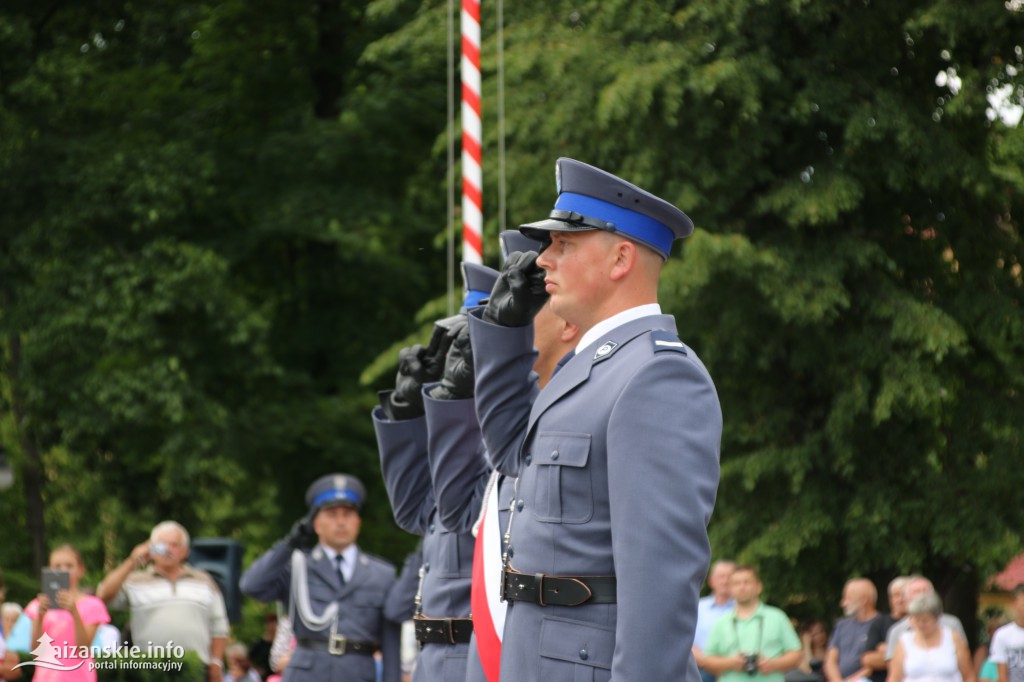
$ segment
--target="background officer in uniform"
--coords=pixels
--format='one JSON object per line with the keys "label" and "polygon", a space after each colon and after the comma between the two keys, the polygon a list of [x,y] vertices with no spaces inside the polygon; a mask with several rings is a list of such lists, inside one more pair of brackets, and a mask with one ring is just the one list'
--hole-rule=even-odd
{"label": "background officer in uniform", "polygon": [[247,595],[263,601],[281,600],[287,604],[297,645],[284,674],[284,682],[318,682],[332,680],[372,682],[377,678],[373,654],[379,648],[383,655],[383,682],[398,682],[400,678],[400,625],[384,618],[385,601],[395,582],[395,568],[386,561],[362,552],[356,544],[361,524],[360,510],[365,497],[365,487],[356,477],[333,473],[317,479],[307,490],[306,497],[309,513],[293,527],[292,531],[254,562],[241,578],[241,590]]}
{"label": "background officer in uniform", "polygon": [[[464,682],[472,628],[470,596],[474,542],[469,523],[453,527],[439,519],[430,467],[442,448],[469,451],[477,469],[483,470],[486,464],[482,454],[482,440],[474,413],[470,419],[447,424],[433,423],[423,403],[471,398],[474,378],[467,368],[469,341],[464,313],[454,317],[439,321],[429,347],[418,346],[402,349],[395,390],[381,394],[381,406],[374,409],[373,417],[384,479],[397,524],[406,531],[423,536],[423,558],[414,614],[416,634],[421,650],[413,676],[414,682]],[[483,265],[464,263],[465,306],[472,306],[488,295],[499,273]],[[424,384],[441,381],[430,387],[434,397],[424,396]],[[446,366],[449,346],[458,345],[451,355],[453,361]],[[429,446],[431,434],[435,445]]]}
{"label": "background officer in uniform", "polygon": [[[476,361],[476,403],[487,448],[500,467],[520,475],[506,560],[505,595],[510,601],[504,632],[501,676],[503,680],[700,680],[691,653],[699,594],[711,555],[706,530],[717,492],[722,416],[712,378],[692,350],[677,339],[674,318],[662,314],[657,303],[658,278],[674,239],[691,234],[692,221],[676,207],[613,175],[571,159],[558,160],[558,200],[548,219],[519,228],[528,237],[551,241],[539,257],[534,253],[511,255],[485,309],[469,319],[473,348],[487,348]],[[531,380],[533,317],[549,297],[552,311],[584,332],[574,355],[540,391]]]}

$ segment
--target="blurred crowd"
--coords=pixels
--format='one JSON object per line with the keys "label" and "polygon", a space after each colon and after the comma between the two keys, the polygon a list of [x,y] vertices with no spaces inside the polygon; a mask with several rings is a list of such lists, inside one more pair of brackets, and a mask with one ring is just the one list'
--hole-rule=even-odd
{"label": "blurred crowd", "polygon": [[[1001,612],[989,612],[979,644],[971,653],[960,619],[943,611],[941,601],[929,579],[918,575],[897,577],[887,587],[889,613],[878,611],[878,591],[870,579],[849,579],[838,598],[844,616],[830,624],[818,618],[795,624],[782,610],[761,602],[762,583],[755,567],[718,560],[708,575],[709,594],[700,601],[693,651],[704,682],[1014,682],[1024,679],[1024,583],[1013,590],[1012,618]],[[50,554],[49,569],[67,574],[67,583],[52,596],[42,592],[25,606],[4,600],[3,582],[0,578],[0,680],[19,680],[18,653],[32,653],[44,630],[54,641],[77,645],[87,641],[93,651],[116,655],[120,647],[175,642],[196,653],[208,665],[208,679],[215,681],[255,682],[279,680],[297,644],[286,613],[266,613],[261,637],[253,642],[230,641],[222,594],[209,574],[188,565],[189,535],[178,523],[166,522],[155,527],[148,541],[137,546],[126,560],[106,576],[94,591],[80,584],[86,568],[78,551],[70,545],[57,546]],[[95,680],[95,673],[82,668],[75,671],[36,669],[35,680]],[[130,610],[129,624],[123,632],[111,623],[108,607]],[[407,660],[416,657],[415,645],[404,653]]]}
{"label": "blurred crowd", "polygon": [[[61,648],[60,664],[64,669],[33,668],[35,682],[95,682],[97,673],[84,664],[97,655],[124,657],[132,647],[138,647],[140,655],[173,656],[172,644],[187,652],[193,652],[205,663],[209,682],[279,682],[297,644],[287,614],[274,611],[263,616],[262,637],[250,643],[232,639],[223,594],[210,573],[189,565],[190,539],[188,531],[177,522],[167,521],[154,527],[148,540],[136,546],[127,558],[92,588],[80,584],[87,570],[79,550],[67,543],[52,549],[43,582],[55,576],[66,583],[58,584],[50,595],[45,588],[25,606],[6,600],[6,589],[0,572],[0,680],[19,680],[25,671],[17,666],[30,653],[42,660],[40,645],[45,632],[54,646]],[[123,630],[111,623],[110,610],[128,610],[128,621]]]}
{"label": "blurred crowd", "polygon": [[847,581],[838,600],[844,615],[829,628],[825,621],[813,620],[795,625],[781,610],[760,602],[762,584],[755,568],[721,560],[713,565],[709,575],[710,594],[700,601],[693,651],[704,682],[816,682],[1016,682],[1024,679],[1024,583],[1013,590],[1012,620],[1001,614],[990,614],[980,643],[972,653],[960,619],[944,612],[941,600],[929,579],[919,575],[899,576],[887,585],[889,613],[879,612],[877,587],[868,579],[857,578]]}
{"label": "blurred crowd", "polygon": [[[36,682],[92,682],[97,676],[87,663],[96,655],[124,656],[134,645],[142,656],[172,657],[174,652],[193,651],[207,666],[209,681],[218,682],[258,681],[269,678],[269,640],[273,640],[274,619],[268,618],[264,639],[249,646],[236,642],[228,646],[229,627],[223,595],[211,575],[188,564],[190,537],[184,526],[169,520],[154,527],[148,540],[138,545],[124,562],[107,574],[94,590],[81,584],[86,568],[81,555],[73,545],[65,544],[52,549],[40,594],[26,605],[2,601],[2,635],[0,639],[0,679],[15,680],[21,677],[18,654],[33,654],[42,661],[44,647],[60,647],[59,668],[35,667],[33,677]],[[129,610],[130,616],[124,632],[112,624],[108,608]],[[0,602],[5,592],[0,578]]]}

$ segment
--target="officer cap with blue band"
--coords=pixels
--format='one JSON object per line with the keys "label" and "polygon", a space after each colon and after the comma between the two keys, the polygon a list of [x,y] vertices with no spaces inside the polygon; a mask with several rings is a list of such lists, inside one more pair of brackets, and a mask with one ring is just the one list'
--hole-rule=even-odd
{"label": "officer cap with blue band", "polygon": [[323,476],[314,481],[307,490],[305,498],[307,505],[314,514],[323,509],[336,506],[345,506],[360,511],[365,498],[365,488],[360,480],[350,475],[336,473]]}
{"label": "officer cap with blue band", "polygon": [[465,290],[463,306],[467,308],[479,306],[482,300],[489,297],[499,274],[496,270],[486,266],[463,261],[462,266]]}
{"label": "officer cap with blue band", "polygon": [[556,181],[558,196],[555,206],[548,219],[522,225],[518,228],[526,237],[548,243],[551,231],[566,232],[604,230],[643,244],[667,259],[673,241],[691,235],[694,225],[687,215],[668,202],[603,170],[569,158],[559,158],[556,163]]}
{"label": "officer cap with blue band", "polygon": [[543,249],[544,245],[543,243],[531,238],[516,230],[506,230],[499,233],[499,238],[501,246],[501,254],[502,262],[506,261],[510,254],[517,252],[521,252],[525,253],[530,251],[539,252]]}

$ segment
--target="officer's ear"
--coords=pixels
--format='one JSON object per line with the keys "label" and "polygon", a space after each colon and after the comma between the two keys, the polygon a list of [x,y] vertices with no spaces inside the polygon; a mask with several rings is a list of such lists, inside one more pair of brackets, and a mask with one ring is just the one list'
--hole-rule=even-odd
{"label": "officer's ear", "polygon": [[636,243],[626,239],[619,239],[613,248],[612,257],[612,267],[609,278],[613,281],[618,281],[628,276],[635,268],[639,257],[638,246]]}
{"label": "officer's ear", "polygon": [[561,343],[570,343],[575,341],[578,337],[580,333],[580,330],[578,326],[570,322],[563,320],[563,325],[560,336]]}

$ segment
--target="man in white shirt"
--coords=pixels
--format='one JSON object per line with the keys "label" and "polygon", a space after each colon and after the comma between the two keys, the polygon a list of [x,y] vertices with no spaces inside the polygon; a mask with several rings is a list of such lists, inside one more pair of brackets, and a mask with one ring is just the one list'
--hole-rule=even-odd
{"label": "man in white shirt", "polygon": [[113,609],[130,609],[132,638],[136,644],[145,642],[164,643],[171,641],[189,651],[195,651],[208,667],[208,682],[222,682],[223,653],[229,629],[224,599],[215,581],[207,572],[189,565],[190,539],[188,531],[178,522],[166,521],[154,526],[149,541],[136,546],[129,557],[105,577],[97,589],[97,595]]}
{"label": "man in white shirt", "polygon": [[993,636],[991,647],[991,658],[997,664],[998,672],[998,682],[1024,682],[1024,583],[1017,585],[1013,592],[1014,596],[1013,607],[1015,614],[1014,621],[997,629]]}
{"label": "man in white shirt", "polygon": [[727,560],[719,560],[712,565],[708,579],[708,584],[711,590],[711,594],[701,598],[698,604],[697,621],[692,650],[700,670],[702,682],[712,682],[716,679],[714,675],[705,669],[703,665],[703,650],[708,637],[716,621],[722,616],[732,612],[735,606],[735,601],[732,597],[730,589],[730,578],[735,568],[735,563]]}

